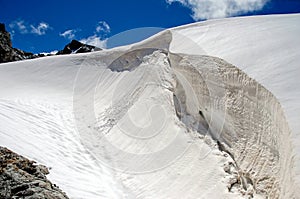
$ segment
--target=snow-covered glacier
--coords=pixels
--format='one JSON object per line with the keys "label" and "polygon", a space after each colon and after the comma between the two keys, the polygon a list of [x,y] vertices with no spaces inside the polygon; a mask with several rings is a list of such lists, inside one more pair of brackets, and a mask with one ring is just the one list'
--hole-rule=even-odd
{"label": "snow-covered glacier", "polygon": [[56,56],[3,64],[0,65],[0,144],[51,168],[49,178],[68,194],[69,198],[273,198],[295,198],[299,197],[300,152],[299,132],[300,90],[298,84],[300,56],[300,14],[229,18],[196,23],[165,30],[139,43],[91,53]]}

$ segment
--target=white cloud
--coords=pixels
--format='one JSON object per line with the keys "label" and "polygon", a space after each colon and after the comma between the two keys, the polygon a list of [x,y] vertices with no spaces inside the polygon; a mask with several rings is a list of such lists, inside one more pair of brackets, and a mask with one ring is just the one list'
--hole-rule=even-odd
{"label": "white cloud", "polygon": [[187,7],[191,9],[193,13],[192,16],[194,20],[208,19],[215,18],[221,18],[228,17],[260,10],[264,7],[269,0],[166,0],[166,2],[170,4],[174,2],[178,2]]}
{"label": "white cloud", "polygon": [[86,44],[95,46],[101,48],[106,48],[106,45],[107,39],[101,40],[101,38],[99,36],[95,35],[91,36],[90,36],[86,38],[81,39],[80,42]]}
{"label": "white cloud", "polygon": [[42,52],[38,54],[42,54],[46,56],[50,54],[51,55],[57,55],[55,54],[59,51],[58,50],[54,50],[50,52]]}
{"label": "white cloud", "polygon": [[12,22],[9,24],[9,27],[12,29],[17,29],[21,34],[25,34],[28,33],[28,30],[26,26],[24,21],[22,20],[17,20]]}
{"label": "white cloud", "polygon": [[106,45],[107,39],[103,39],[105,38],[107,33],[110,33],[110,26],[104,21],[99,21],[97,25],[95,30],[94,35],[90,36],[86,38],[81,39],[80,42],[86,44],[95,46],[104,49],[102,48],[106,48]]}
{"label": "white cloud", "polygon": [[75,34],[76,30],[69,29],[71,30],[66,30],[65,32],[58,34],[61,36],[70,40],[72,40],[75,36]]}
{"label": "white cloud", "polygon": [[49,53],[50,54],[54,55],[59,52],[58,51],[58,50],[54,50]]}
{"label": "white cloud", "polygon": [[38,26],[31,25],[27,23],[23,20],[17,20],[10,23],[9,26],[12,30],[14,33],[16,29],[18,31],[22,34],[27,34],[31,33],[33,34],[42,35],[46,34],[46,31],[51,28],[50,27],[47,23],[43,22],[40,22],[38,25]]}
{"label": "white cloud", "polygon": [[109,33],[110,31],[110,27],[105,21],[102,21],[98,22],[98,23],[96,27],[96,32],[99,33]]}
{"label": "white cloud", "polygon": [[30,25],[31,31],[31,33],[39,35],[43,35],[47,33],[46,32],[50,27],[47,23],[43,22],[40,22],[42,23],[38,23],[40,24],[36,27],[32,25]]}
{"label": "white cloud", "polygon": [[11,39],[12,41],[14,39],[15,31],[13,30],[10,31]]}

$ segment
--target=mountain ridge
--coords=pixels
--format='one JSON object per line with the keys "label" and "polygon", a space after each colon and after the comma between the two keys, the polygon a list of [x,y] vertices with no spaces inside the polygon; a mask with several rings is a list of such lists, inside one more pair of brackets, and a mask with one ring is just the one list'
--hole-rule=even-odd
{"label": "mountain ridge", "polygon": [[2,63],[18,61],[29,59],[33,59],[47,56],[60,55],[68,54],[92,52],[102,50],[102,49],[91,45],[85,44],[82,43],[76,40],[73,40],[69,43],[61,50],[59,50],[56,54],[46,53],[40,53],[36,54],[29,52],[24,51],[13,47],[10,33],[6,30],[5,25],[6,24],[0,23],[0,63]]}

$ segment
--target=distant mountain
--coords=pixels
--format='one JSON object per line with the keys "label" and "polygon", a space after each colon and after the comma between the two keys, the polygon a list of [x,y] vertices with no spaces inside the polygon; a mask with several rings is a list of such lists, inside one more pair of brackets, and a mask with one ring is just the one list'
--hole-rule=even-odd
{"label": "distant mountain", "polygon": [[[0,23],[0,63],[10,62],[22,60],[27,59],[32,59],[40,57],[49,56],[53,54],[34,54],[30,52],[28,52],[15,48],[13,48],[10,33],[6,31],[4,23]],[[71,42],[64,47],[64,49],[57,52],[56,55],[67,54],[79,53],[83,53],[97,51],[101,50],[103,49],[90,45],[84,44],[76,40],[72,40]]]}
{"label": "distant mountain", "polygon": [[57,51],[59,52],[55,55],[67,54],[82,53],[97,51],[102,50],[102,49],[91,45],[85,44],[82,43],[76,40],[72,40],[70,43],[65,46],[63,50]]}

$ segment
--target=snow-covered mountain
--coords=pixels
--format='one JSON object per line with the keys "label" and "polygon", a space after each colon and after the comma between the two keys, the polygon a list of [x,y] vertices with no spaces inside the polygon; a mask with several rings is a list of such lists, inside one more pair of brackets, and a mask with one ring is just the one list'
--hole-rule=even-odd
{"label": "snow-covered mountain", "polygon": [[0,65],[0,144],[51,168],[49,178],[72,198],[249,198],[295,198],[299,197],[300,150],[299,133],[300,89],[298,85],[300,54],[300,14],[288,15],[257,16],[206,21],[166,30],[144,41],[131,45],[90,53],[48,57]]}

